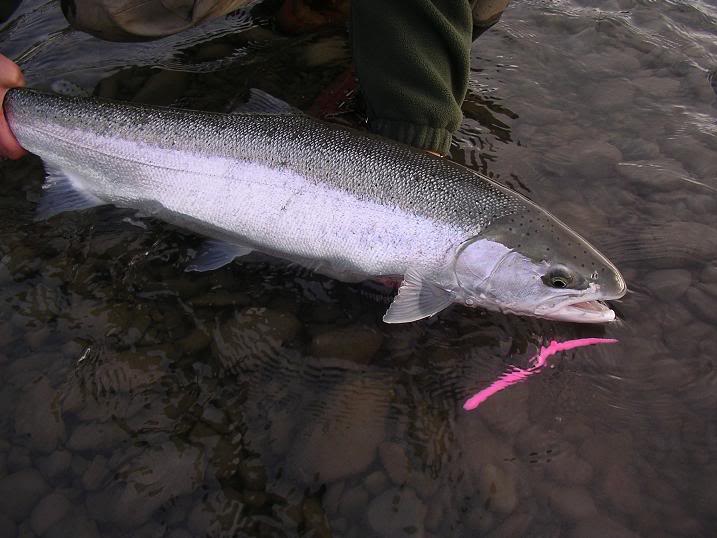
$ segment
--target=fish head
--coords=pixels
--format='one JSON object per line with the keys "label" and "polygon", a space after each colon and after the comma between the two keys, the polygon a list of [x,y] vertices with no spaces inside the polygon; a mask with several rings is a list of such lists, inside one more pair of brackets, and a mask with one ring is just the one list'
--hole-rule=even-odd
{"label": "fish head", "polygon": [[532,203],[528,203],[525,209],[499,218],[487,225],[478,236],[463,243],[457,253],[454,266],[455,278],[459,288],[454,294],[467,305],[567,322],[600,323],[615,320],[615,313],[602,301],[618,299],[626,293],[626,283],[615,266],[583,238],[559,220]]}

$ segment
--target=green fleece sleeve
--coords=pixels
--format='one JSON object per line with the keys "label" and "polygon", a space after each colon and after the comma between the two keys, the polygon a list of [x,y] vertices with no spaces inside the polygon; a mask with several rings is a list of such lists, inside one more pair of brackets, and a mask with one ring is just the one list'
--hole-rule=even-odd
{"label": "green fleece sleeve", "polygon": [[467,90],[473,24],[471,3],[467,0],[354,0],[352,4],[351,25],[353,53],[358,79],[365,100],[371,130],[380,134],[411,145],[443,154],[448,153],[453,132],[457,129],[462,119],[461,106]]}

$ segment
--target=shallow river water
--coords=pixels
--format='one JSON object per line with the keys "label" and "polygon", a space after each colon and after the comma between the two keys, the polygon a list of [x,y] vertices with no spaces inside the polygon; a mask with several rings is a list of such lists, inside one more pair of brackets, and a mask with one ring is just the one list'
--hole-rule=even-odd
{"label": "shallow river water", "polygon": [[[247,260],[204,275],[183,272],[199,237],[113,207],[61,215],[43,223],[33,221],[44,173],[36,157],[0,164],[0,535],[65,537],[310,536],[543,537],[716,536],[717,528],[717,8],[711,2],[654,0],[513,1],[500,22],[474,44],[471,84],[451,158],[495,178],[554,212],[606,253],[622,269],[631,292],[614,306],[620,320],[607,326],[577,326],[454,307],[431,319],[399,327],[382,324],[387,298],[369,287],[344,284],[268,260]],[[226,111],[256,86],[315,113],[317,96],[348,68],[350,59],[344,27],[288,37],[274,30],[271,3],[150,44],[109,44],[68,29],[57,1],[25,0],[0,28],[0,51],[22,63],[30,86],[160,104]],[[524,367],[542,344],[582,337],[616,338],[617,344],[576,349],[549,358],[550,367],[467,412],[462,403],[511,366]],[[335,119],[358,123],[349,94]]]}

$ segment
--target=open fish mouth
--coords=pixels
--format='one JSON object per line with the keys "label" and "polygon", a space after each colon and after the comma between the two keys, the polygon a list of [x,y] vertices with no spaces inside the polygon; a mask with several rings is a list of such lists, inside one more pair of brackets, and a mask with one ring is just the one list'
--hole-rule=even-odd
{"label": "open fish mouth", "polygon": [[538,313],[541,316],[549,319],[581,323],[604,323],[616,320],[616,313],[603,302],[599,300],[585,300],[561,305],[554,309]]}

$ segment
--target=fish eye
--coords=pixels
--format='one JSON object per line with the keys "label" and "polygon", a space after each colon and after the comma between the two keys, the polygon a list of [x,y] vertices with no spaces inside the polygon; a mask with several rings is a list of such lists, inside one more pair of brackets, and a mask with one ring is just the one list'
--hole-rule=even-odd
{"label": "fish eye", "polygon": [[542,277],[543,282],[547,285],[551,287],[560,289],[567,288],[573,283],[574,278],[572,272],[567,268],[563,266],[554,266],[544,275]]}

